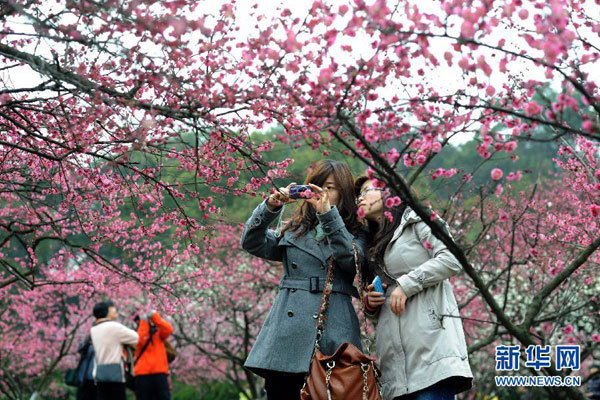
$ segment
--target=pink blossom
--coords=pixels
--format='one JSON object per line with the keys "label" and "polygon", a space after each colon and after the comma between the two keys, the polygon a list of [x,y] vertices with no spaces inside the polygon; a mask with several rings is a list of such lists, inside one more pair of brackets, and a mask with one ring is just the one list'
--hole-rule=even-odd
{"label": "pink blossom", "polygon": [[472,38],[475,35],[476,29],[473,23],[469,21],[465,20],[464,20],[461,26],[461,36],[468,39]]}
{"label": "pink blossom", "polygon": [[519,12],[518,14],[520,18],[524,20],[528,18],[529,13],[526,9],[522,8]]}
{"label": "pink blossom", "polygon": [[502,170],[498,168],[494,168],[491,172],[491,178],[494,180],[498,180],[502,178],[503,176],[503,172]]}
{"label": "pink blossom", "polygon": [[395,163],[399,160],[400,156],[400,155],[397,149],[395,148],[391,148],[387,155],[388,160],[393,164]]}
{"label": "pink blossom", "polygon": [[589,209],[593,217],[597,217],[600,216],[600,205],[594,204],[593,204],[589,206]]}
{"label": "pink blossom", "polygon": [[500,184],[499,183],[496,187],[495,191],[495,195],[498,197],[502,194],[504,189],[503,190],[503,186]]}
{"label": "pink blossom", "polygon": [[445,170],[443,173],[444,177],[450,178],[451,177],[455,175],[458,171],[456,168],[452,168],[448,170]]}
{"label": "pink blossom", "polygon": [[82,38],[82,37],[81,33],[77,30],[74,29],[69,32],[69,36],[76,40],[81,40]]}
{"label": "pink blossom", "polygon": [[362,219],[365,218],[366,214],[365,210],[364,210],[363,206],[359,206],[357,210],[357,216]]}
{"label": "pink blossom", "polygon": [[171,28],[172,26],[173,34],[175,37],[179,37],[184,34],[187,28],[187,25],[185,21],[179,18],[172,18],[170,24]]}
{"label": "pink blossom", "polygon": [[320,71],[318,80],[320,84],[325,85],[329,83],[332,79],[333,75],[333,71],[330,66],[329,68],[324,68]]}
{"label": "pink blossom", "polygon": [[483,70],[486,76],[490,76],[492,72],[492,70],[488,63],[486,61],[484,56],[482,55],[478,57],[477,62],[478,67]]}
{"label": "pink blossom", "polygon": [[505,57],[500,60],[499,67],[500,72],[505,73],[507,72],[507,68],[506,68],[508,61],[509,60]]}
{"label": "pink blossom", "polygon": [[323,36],[327,43],[327,46],[330,47],[333,45],[336,39],[339,32],[336,30],[333,29],[326,32],[325,32],[324,36]]}
{"label": "pink blossom", "polygon": [[397,206],[401,204],[401,200],[400,197],[396,196],[395,196],[388,198],[386,201],[386,207],[389,208],[394,207],[392,206]]}
{"label": "pink blossom", "polygon": [[465,70],[469,69],[469,62],[467,58],[466,57],[462,57],[458,64],[461,69]]}
{"label": "pink blossom", "polygon": [[504,144],[504,150],[507,152],[511,152],[515,150],[517,146],[517,142],[515,141],[511,141]]}
{"label": "pink blossom", "polygon": [[526,103],[524,107],[524,109],[525,113],[529,116],[535,116],[541,113],[542,109],[540,105],[537,102],[533,101],[532,102]]}
{"label": "pink blossom", "polygon": [[588,132],[590,132],[594,131],[594,124],[589,120],[585,120],[582,124],[582,129]]}
{"label": "pink blossom", "polygon": [[518,172],[510,172],[507,177],[506,179],[509,181],[518,181],[521,179],[522,173],[521,171],[516,171]]}
{"label": "pink blossom", "polygon": [[0,94],[0,105],[6,104],[7,103],[11,101],[12,101],[12,96],[8,93],[2,93],[4,94]]}
{"label": "pink blossom", "polygon": [[365,134],[364,139],[371,143],[377,142],[379,139],[378,134],[371,130],[368,130]]}
{"label": "pink blossom", "polygon": [[234,16],[233,9],[233,5],[231,4],[223,4],[220,11],[224,16],[228,18],[232,18]]}
{"label": "pink blossom", "polygon": [[300,50],[302,47],[301,43],[297,41],[295,32],[291,29],[287,29],[286,31],[286,35],[287,39],[285,42],[285,48],[288,52],[292,52]]}
{"label": "pink blossom", "polygon": [[486,94],[490,97],[494,96],[496,90],[493,86],[489,85],[486,89]]}
{"label": "pink blossom", "polygon": [[573,332],[574,329],[572,325],[568,325],[564,327],[563,326],[562,330],[564,334],[569,335]]}

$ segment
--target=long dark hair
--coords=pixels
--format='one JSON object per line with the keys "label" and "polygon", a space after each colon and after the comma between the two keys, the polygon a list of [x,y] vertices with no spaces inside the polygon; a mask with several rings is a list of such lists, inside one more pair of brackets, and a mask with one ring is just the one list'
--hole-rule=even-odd
{"label": "long dark hair", "polygon": [[[383,265],[383,259],[386,248],[392,238],[395,231],[401,222],[402,216],[407,207],[404,201],[399,205],[388,208],[385,204],[385,198],[382,197],[384,211],[389,211],[394,220],[389,221],[387,217],[383,218],[381,225],[374,221],[367,221],[369,230],[369,241],[367,253],[367,257],[368,271],[365,272],[371,277],[374,276],[375,265]],[[372,179],[364,175],[356,179],[354,187],[355,189],[355,196],[358,197],[360,193],[362,185],[367,181]],[[390,196],[394,196],[398,195],[390,188]]]}
{"label": "long dark hair", "polygon": [[[353,187],[354,178],[351,170],[345,163],[334,160],[327,159],[316,162],[312,167],[303,184],[310,183],[322,187],[330,175],[334,176],[337,188],[340,195],[339,201],[337,205],[338,210],[349,232],[354,234],[363,226],[358,222],[357,210]],[[295,213],[282,229],[281,234],[288,230],[295,231],[297,237],[301,236],[312,230],[318,225],[318,221],[315,208],[307,202],[303,202],[297,209]]]}

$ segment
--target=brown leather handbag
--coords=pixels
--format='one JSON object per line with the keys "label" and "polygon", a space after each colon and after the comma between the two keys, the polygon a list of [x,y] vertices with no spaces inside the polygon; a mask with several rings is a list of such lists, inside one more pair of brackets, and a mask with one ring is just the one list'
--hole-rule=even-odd
{"label": "brown leather handbag", "polygon": [[[378,381],[380,373],[376,363],[376,359],[363,353],[353,343],[342,343],[336,350],[333,355],[325,355],[320,350],[320,340],[324,331],[328,306],[333,284],[333,259],[330,259],[317,322],[317,335],[309,372],[300,394],[302,400],[382,400]],[[364,313],[364,301],[362,287],[362,279],[356,247],[354,247],[355,263],[359,286],[359,295],[361,307]]]}

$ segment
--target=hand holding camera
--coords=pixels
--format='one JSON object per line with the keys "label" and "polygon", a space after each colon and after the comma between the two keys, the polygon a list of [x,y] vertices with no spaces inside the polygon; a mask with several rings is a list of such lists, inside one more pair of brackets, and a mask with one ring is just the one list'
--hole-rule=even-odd
{"label": "hand holding camera", "polygon": [[283,205],[295,202],[296,200],[290,196],[290,188],[296,186],[296,183],[292,183],[286,187],[281,187],[274,193],[270,195],[267,201],[267,205],[270,211],[274,211]]}
{"label": "hand holding camera", "polygon": [[331,208],[328,190],[320,187],[313,184],[308,184],[310,191],[311,195],[306,197],[306,201],[314,206],[317,212],[321,214],[328,212]]}

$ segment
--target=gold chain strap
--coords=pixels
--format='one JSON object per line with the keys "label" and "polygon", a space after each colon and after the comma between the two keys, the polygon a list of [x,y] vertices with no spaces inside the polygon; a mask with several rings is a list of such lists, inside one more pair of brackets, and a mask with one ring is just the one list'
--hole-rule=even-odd
{"label": "gold chain strap", "polygon": [[368,386],[367,375],[369,368],[369,364],[365,363],[361,363],[361,368],[363,372],[363,400],[368,400]]}
{"label": "gold chain strap", "polygon": [[330,380],[333,369],[335,366],[335,362],[333,359],[331,362],[327,362],[328,372],[327,370],[326,376],[326,380],[325,380],[328,398],[328,400],[332,400],[330,389]]}

